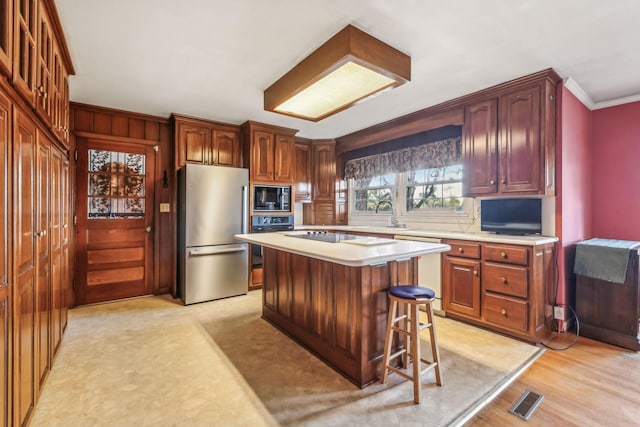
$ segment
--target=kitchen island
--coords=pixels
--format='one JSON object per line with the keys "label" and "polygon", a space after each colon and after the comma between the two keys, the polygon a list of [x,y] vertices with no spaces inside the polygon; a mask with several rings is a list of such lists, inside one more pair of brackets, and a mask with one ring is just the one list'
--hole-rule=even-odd
{"label": "kitchen island", "polygon": [[387,289],[392,286],[417,283],[417,260],[419,256],[447,251],[450,247],[444,244],[396,240],[356,236],[334,243],[290,236],[304,232],[235,235],[237,239],[263,246],[263,318],[307,348],[359,387],[366,387],[378,378],[383,349],[388,307]]}

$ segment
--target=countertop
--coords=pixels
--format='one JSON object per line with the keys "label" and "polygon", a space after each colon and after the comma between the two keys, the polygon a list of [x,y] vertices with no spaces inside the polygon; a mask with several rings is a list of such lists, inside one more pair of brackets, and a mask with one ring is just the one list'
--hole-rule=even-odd
{"label": "countertop", "polygon": [[289,235],[301,232],[287,232],[242,234],[235,235],[236,239],[284,251],[353,267],[372,265],[394,260],[405,259],[417,256],[443,252],[450,250],[450,246],[445,244],[400,240],[373,238],[362,236],[360,243],[369,243],[370,245],[356,244],[354,240],[348,242],[330,243],[293,237]]}
{"label": "countertop", "polygon": [[509,235],[490,233],[485,232],[471,233],[444,231],[437,231],[397,227],[373,226],[324,226],[296,225],[294,230],[333,230],[339,232],[355,232],[385,234],[389,234],[391,239],[395,235],[444,239],[454,239],[493,243],[497,243],[512,244],[534,246],[557,242],[558,237],[537,235]]}

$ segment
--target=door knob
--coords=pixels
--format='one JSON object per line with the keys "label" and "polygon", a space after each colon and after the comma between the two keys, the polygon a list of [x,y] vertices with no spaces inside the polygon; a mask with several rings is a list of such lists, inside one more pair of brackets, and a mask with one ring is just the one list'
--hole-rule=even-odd
{"label": "door knob", "polygon": [[147,226],[145,229],[147,233],[150,233],[152,229],[152,228],[151,226]]}

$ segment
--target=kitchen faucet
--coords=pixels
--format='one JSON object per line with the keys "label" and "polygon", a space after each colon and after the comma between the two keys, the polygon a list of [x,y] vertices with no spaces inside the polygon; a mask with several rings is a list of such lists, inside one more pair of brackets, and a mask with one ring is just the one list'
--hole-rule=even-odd
{"label": "kitchen faucet", "polygon": [[390,204],[389,205],[391,209],[391,226],[394,227],[398,226],[398,221],[395,215],[395,210],[394,210],[392,202],[388,200],[380,200],[376,205],[375,213],[378,213],[380,205],[384,203]]}

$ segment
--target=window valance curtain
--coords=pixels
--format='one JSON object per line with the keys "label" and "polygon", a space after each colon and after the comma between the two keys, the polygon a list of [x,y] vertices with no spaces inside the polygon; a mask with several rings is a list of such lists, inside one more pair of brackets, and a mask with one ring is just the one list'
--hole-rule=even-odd
{"label": "window valance curtain", "polygon": [[461,137],[457,136],[416,146],[349,160],[345,163],[345,179],[364,179],[391,173],[398,173],[422,169],[450,166],[461,162]]}

